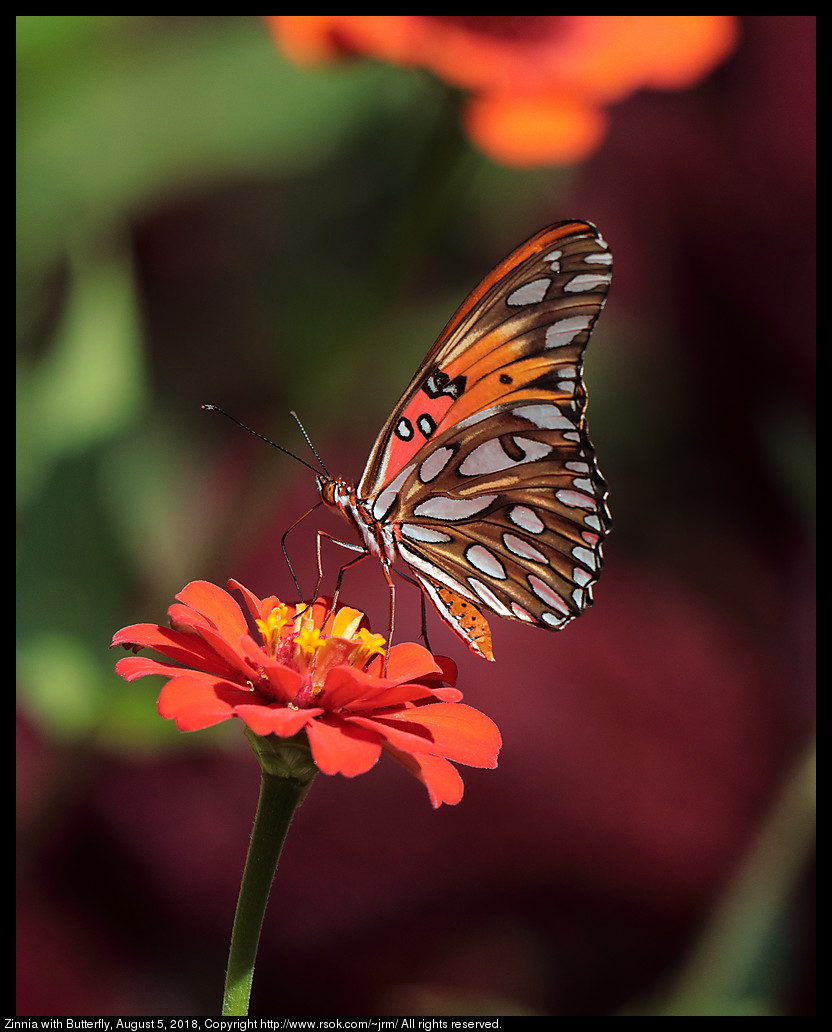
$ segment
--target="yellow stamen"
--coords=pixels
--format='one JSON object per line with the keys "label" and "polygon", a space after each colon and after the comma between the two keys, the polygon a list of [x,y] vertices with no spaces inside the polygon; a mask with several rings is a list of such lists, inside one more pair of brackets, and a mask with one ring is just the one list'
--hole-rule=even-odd
{"label": "yellow stamen", "polygon": [[352,642],[357,642],[359,646],[351,658],[351,664],[357,667],[363,667],[373,655],[384,655],[385,639],[380,635],[372,633],[363,627],[352,638]]}
{"label": "yellow stamen", "polygon": [[256,624],[264,640],[264,645],[269,655],[275,656],[279,643],[281,629],[288,624],[288,607],[283,604],[279,604],[270,611],[265,620],[256,619]]}
{"label": "yellow stamen", "polygon": [[317,651],[321,648],[324,642],[319,629],[311,625],[311,620],[307,621],[302,621],[302,627],[296,637],[295,642],[296,649],[300,652],[304,659],[308,660],[312,658]]}

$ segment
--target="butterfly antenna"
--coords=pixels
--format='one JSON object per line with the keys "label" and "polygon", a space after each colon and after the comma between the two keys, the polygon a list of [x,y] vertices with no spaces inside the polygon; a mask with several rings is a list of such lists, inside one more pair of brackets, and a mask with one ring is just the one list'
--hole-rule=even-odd
{"label": "butterfly antenna", "polygon": [[[316,476],[320,475],[318,470],[313,466],[287,449],[247,426],[221,408],[211,404],[203,404],[201,407],[203,411],[215,411],[223,415],[234,423],[254,436],[291,457],[312,471]],[[296,420],[298,416],[292,413]],[[320,466],[324,467],[322,461]]]}
{"label": "butterfly antenna", "polygon": [[308,445],[327,477],[330,476],[329,472],[316,450],[299,417],[296,412],[292,411],[289,413],[295,420]]}

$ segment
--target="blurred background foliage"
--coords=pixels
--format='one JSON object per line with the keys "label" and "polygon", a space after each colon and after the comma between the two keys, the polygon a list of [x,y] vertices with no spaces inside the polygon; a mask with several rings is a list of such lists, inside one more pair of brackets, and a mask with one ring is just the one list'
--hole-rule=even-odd
{"label": "blurred background foliage", "polygon": [[[496,666],[485,670],[439,628],[434,644],[461,661],[460,687],[504,729],[505,747],[497,773],[466,775],[467,796],[456,810],[431,816],[417,787],[377,770],[354,783],[319,778],[288,842],[252,1003],[262,1013],[812,1013],[811,780],[814,462],[814,19],[806,17],[745,18],[737,53],[692,91],[637,94],[615,107],[608,139],[582,166],[508,169],[479,155],[460,130],[460,95],[424,71],[363,59],[302,70],[284,58],[257,17],[23,16],[17,18],[18,801],[18,1014],[208,1013],[217,1008],[236,889],[257,793],[256,767],[236,726],[184,737],[156,716],[151,683],[117,680],[107,643],[120,625],[158,620],[187,580],[239,578],[259,594],[292,594],[278,538],[316,498],[309,472],[198,407],[211,401],[306,458],[290,409],[297,410],[331,471],[357,477],[378,428],[432,341],[468,290],[510,249],[546,223],[573,216],[597,222],[616,256],[613,292],[587,356],[591,425],[617,520],[594,610],[558,637],[496,626]],[[361,570],[349,599],[383,627],[387,593],[377,572]],[[302,584],[314,584],[314,526],[298,531],[293,547]],[[418,627],[418,601],[402,599],[403,624]],[[279,884],[301,886],[290,902]]]}

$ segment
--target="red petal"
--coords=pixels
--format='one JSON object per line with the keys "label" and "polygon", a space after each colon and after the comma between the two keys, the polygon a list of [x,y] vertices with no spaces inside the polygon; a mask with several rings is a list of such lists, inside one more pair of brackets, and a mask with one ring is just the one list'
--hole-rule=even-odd
{"label": "red petal", "polygon": [[423,685],[400,684],[377,677],[355,668],[344,665],[331,668],[327,673],[324,684],[324,698],[327,710],[351,709],[372,710],[428,697],[432,694]]}
{"label": "red petal", "polygon": [[441,688],[430,689],[431,693],[435,699],[442,702],[455,703],[461,702],[463,698],[463,693],[456,688],[448,687],[439,687]]}
{"label": "red petal", "polygon": [[232,579],[227,582],[227,588],[238,590],[243,594],[246,605],[253,619],[264,619],[262,608],[262,602],[257,596],[241,583]]}
{"label": "red petal", "polygon": [[201,637],[211,651],[228,664],[235,673],[242,672],[247,678],[252,673],[245,661],[246,657],[246,650],[241,646],[242,641],[251,637],[247,630],[233,638],[225,638],[208,623],[195,631]]}
{"label": "red petal", "polygon": [[373,718],[349,717],[350,721],[374,727],[398,748],[411,753],[425,753],[444,756],[448,759],[478,767],[496,767],[501,740],[498,728],[486,715],[464,704],[437,703],[402,710],[393,714]]}
{"label": "red petal", "polygon": [[[110,648],[120,644],[126,647],[135,646],[158,648],[153,642],[164,629],[158,625],[145,623],[126,626],[118,631],[113,635]],[[179,632],[169,632],[173,634],[179,634]]]}
{"label": "red petal", "polygon": [[218,634],[227,641],[236,642],[242,634],[247,632],[248,628],[241,608],[231,595],[218,586],[206,581],[193,581],[184,587],[175,597],[207,618],[215,628]]}
{"label": "red petal", "polygon": [[235,703],[244,701],[249,694],[221,682],[212,685],[188,675],[172,679],[163,688],[158,701],[158,711],[162,717],[174,720],[180,731],[195,731],[220,723],[234,715]]}
{"label": "red petal", "polygon": [[185,670],[178,666],[160,662],[148,657],[136,656],[134,657],[127,657],[117,662],[115,666],[115,672],[129,682],[136,680],[144,676],[153,675],[161,675],[169,678],[187,675],[209,683],[214,683],[217,679],[217,675],[209,672]]}
{"label": "red petal", "polygon": [[295,697],[303,684],[304,678],[299,672],[275,662],[265,663],[263,669],[267,677],[271,690],[286,702],[291,702]]}
{"label": "red petal", "polygon": [[380,736],[372,730],[337,722],[331,718],[327,721],[317,720],[307,725],[307,734],[315,763],[322,772],[328,774],[340,773],[351,778],[367,771],[376,763],[381,752],[381,743]]}
{"label": "red petal", "polygon": [[408,753],[404,753],[385,743],[383,750],[422,782],[428,790],[432,806],[436,808],[444,802],[454,806],[462,799],[464,786],[461,776],[454,766],[442,757],[425,755],[416,756]]}
{"label": "red petal", "polygon": [[168,615],[171,626],[176,629],[199,635],[206,629],[214,630],[215,629],[210,619],[184,603],[174,602],[168,608]]}
{"label": "red petal", "polygon": [[[297,671],[269,658],[250,636],[243,636],[240,641],[240,647],[242,652],[261,673],[266,675],[270,686],[275,695],[284,701],[290,702],[294,699],[304,680],[303,676]],[[258,675],[252,669],[249,674],[255,679]]]}
{"label": "red petal", "polygon": [[324,711],[320,709],[297,710],[282,706],[272,706],[241,704],[235,707],[235,715],[242,719],[252,731],[259,735],[277,734],[282,737],[291,737]]}
{"label": "red petal", "polygon": [[[457,666],[453,660],[448,657],[442,656],[433,656],[434,660],[441,670],[441,681],[446,684],[452,686],[456,684],[458,672]],[[429,676],[421,679],[426,683],[432,684],[432,680]]]}
{"label": "red petal", "polygon": [[123,628],[114,635],[111,647],[121,644],[127,646],[134,645],[150,648],[187,666],[207,671],[221,677],[235,676],[239,664],[232,665],[218,655],[212,647],[195,634],[151,624],[139,624]]}
{"label": "red petal", "polygon": [[[401,682],[412,681],[431,676],[435,677],[443,674],[442,668],[438,666],[437,661],[428,650],[415,643],[401,643],[390,648],[387,654],[387,667],[386,676],[388,680]],[[371,672],[377,675],[382,671],[382,657],[378,656],[374,661],[371,668]]]}

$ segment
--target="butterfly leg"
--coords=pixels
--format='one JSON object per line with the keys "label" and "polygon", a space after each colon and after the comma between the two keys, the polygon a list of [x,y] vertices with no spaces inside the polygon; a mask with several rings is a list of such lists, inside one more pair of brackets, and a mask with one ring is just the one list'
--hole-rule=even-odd
{"label": "butterfly leg", "polygon": [[395,621],[395,585],[390,574],[388,561],[382,561],[382,567],[383,575],[387,583],[390,595],[390,604],[388,634],[387,644],[388,648],[384,655],[383,675],[387,676],[387,659],[389,648],[392,644]]}
{"label": "butterfly leg", "polygon": [[427,626],[426,601],[424,593],[420,591],[421,617],[421,633],[426,649],[430,652],[432,652],[428,636]]}
{"label": "butterfly leg", "polygon": [[[323,504],[322,500],[312,507],[291,525],[283,534],[281,540],[281,547],[286,562],[298,593],[298,598],[302,601],[303,595],[286,547],[286,539],[289,533],[305,519],[316,509]],[[319,559],[319,571],[320,569],[320,557]],[[313,594],[313,601],[315,596]]]}
{"label": "butterfly leg", "polygon": [[419,592],[421,608],[421,636],[428,651],[432,651],[429,641],[427,627],[426,604],[425,596],[419,584],[415,579],[400,571],[391,568],[393,572],[406,581],[416,586]]}
{"label": "butterfly leg", "polygon": [[318,593],[323,579],[323,572],[321,548],[321,539],[325,538],[338,545],[352,551],[361,552],[359,556],[345,564],[340,568],[336,582],[333,598],[331,614],[334,618],[344,573],[351,567],[366,559],[370,554],[363,546],[338,540],[325,531],[319,531],[317,535],[317,551],[318,579],[313,597],[313,599],[318,597]]}

